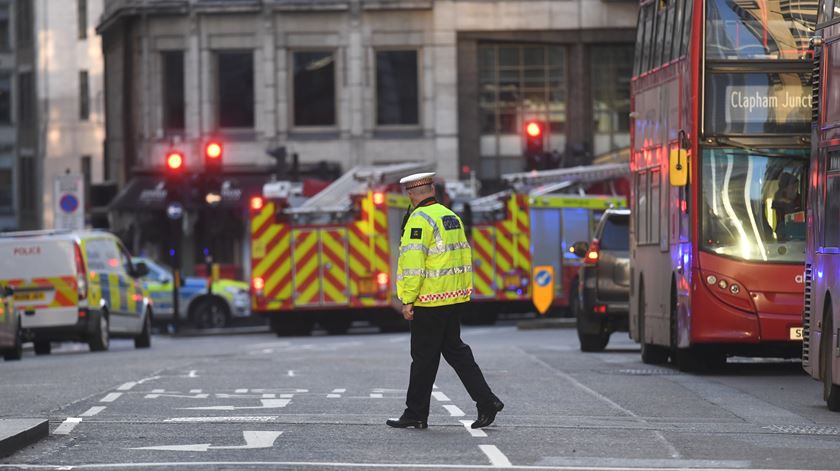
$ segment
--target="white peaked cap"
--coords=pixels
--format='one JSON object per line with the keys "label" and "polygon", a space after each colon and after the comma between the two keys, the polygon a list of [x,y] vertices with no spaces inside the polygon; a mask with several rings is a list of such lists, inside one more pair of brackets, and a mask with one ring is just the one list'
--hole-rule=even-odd
{"label": "white peaked cap", "polygon": [[436,175],[435,172],[427,172],[423,173],[418,173],[414,174],[404,177],[400,180],[400,184],[404,185],[406,189],[410,189],[418,187],[427,185],[431,185],[434,183],[433,178]]}

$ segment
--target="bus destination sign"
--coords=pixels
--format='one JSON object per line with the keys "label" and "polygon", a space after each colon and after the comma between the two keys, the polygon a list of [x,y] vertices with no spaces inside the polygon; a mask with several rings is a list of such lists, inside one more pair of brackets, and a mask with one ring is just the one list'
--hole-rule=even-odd
{"label": "bus destination sign", "polygon": [[797,73],[743,73],[741,74],[711,74],[708,81],[705,126],[707,134],[739,134],[808,133],[811,114],[811,91],[806,77]]}

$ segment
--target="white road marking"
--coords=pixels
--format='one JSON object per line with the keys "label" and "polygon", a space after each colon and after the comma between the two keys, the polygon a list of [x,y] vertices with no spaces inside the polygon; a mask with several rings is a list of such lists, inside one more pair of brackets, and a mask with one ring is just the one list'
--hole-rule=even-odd
{"label": "white road marking", "polygon": [[65,435],[70,433],[78,424],[82,422],[82,418],[69,417],[53,431],[53,434],[58,435]]}
{"label": "white road marking", "polygon": [[117,388],[117,391],[127,391],[131,389],[139,383],[135,382],[128,382],[123,384]]}
{"label": "white road marking", "polygon": [[495,467],[512,467],[512,465],[508,458],[494,445],[479,445],[480,450],[487,456],[491,464]]}
{"label": "white road marking", "polygon": [[197,378],[197,370],[190,370],[188,374],[188,377],[193,378]]}
{"label": "white road marking", "polygon": [[106,409],[106,407],[104,406],[93,406],[79,416],[84,417],[89,417],[94,416]]}
{"label": "white road marking", "polygon": [[229,411],[234,410],[261,409],[284,408],[290,403],[290,399],[261,399],[262,406],[230,406],[226,405],[220,406],[192,407],[188,408],[184,408],[184,410],[225,410]]}
{"label": "white road marking", "polygon": [[336,393],[345,393],[346,391],[347,390],[342,388],[340,389],[335,389],[331,392]]}
{"label": "white road marking", "polygon": [[[280,394],[280,398],[287,399],[289,399],[293,398],[294,394]],[[276,396],[273,394],[266,394],[262,396],[265,398],[269,396],[274,397]]]}
{"label": "white road marking", "polygon": [[189,392],[192,394],[202,393],[202,389],[191,389]]}
{"label": "white road marking", "polygon": [[458,406],[450,404],[443,405],[443,407],[449,412],[450,416],[455,417],[461,417],[465,415],[465,414]]}
{"label": "white road marking", "polygon": [[209,393],[199,393],[192,395],[180,394],[168,393],[164,393],[161,389],[159,393],[157,389],[153,393],[145,395],[143,399],[156,399],[162,397],[180,398],[195,399],[205,399],[209,397]]}
{"label": "white road marking", "polygon": [[383,394],[379,393],[370,393],[370,398],[383,398]]}
{"label": "white road marking", "polygon": [[339,394],[327,394],[326,398],[341,398],[341,395]]}
{"label": "white road marking", "polygon": [[278,419],[280,416],[224,416],[222,417],[183,417],[171,418],[164,420],[164,422],[171,423],[252,423],[270,422]]}
{"label": "white road marking", "polygon": [[109,393],[98,402],[112,402],[121,397],[123,393],[115,392],[113,393]]}
{"label": "white road marking", "polygon": [[[183,468],[194,469],[200,466],[208,468],[223,466],[238,468],[260,466],[264,467],[285,468],[309,467],[313,468],[329,468],[396,469],[493,469],[491,465],[445,464],[415,463],[313,462],[277,461],[181,461],[175,462],[115,463],[94,463],[74,465],[0,464],[0,468],[61,470],[70,469],[122,469]],[[675,466],[659,468],[645,467],[611,466],[593,466],[511,465],[509,469],[528,471],[681,471],[699,470],[696,466]],[[760,468],[752,468],[748,471],[778,471],[778,469]],[[790,469],[789,471],[811,471],[803,469]],[[710,469],[721,471],[720,467]]]}
{"label": "white road marking", "polygon": [[235,393],[239,394],[243,394],[248,392],[248,389],[237,389],[236,388]]}
{"label": "white road marking", "polygon": [[295,377],[295,371],[293,370],[288,370],[287,376],[288,375],[290,377]]}
{"label": "white road marking", "polygon": [[392,338],[387,340],[388,343],[397,343],[404,342],[408,340],[408,337],[406,336],[400,336],[398,337]]}
{"label": "white road marking", "polygon": [[442,392],[438,391],[434,391],[433,390],[432,395],[437,401],[444,402],[448,402],[451,400]]}
{"label": "white road marking", "polygon": [[[604,402],[612,408],[633,418],[639,423],[648,425],[648,422],[630,410],[623,407],[607,397],[582,383],[570,375],[553,367],[544,361],[518,347],[513,347],[522,354],[528,357],[533,361],[550,370],[560,377],[566,380],[579,389]],[[673,444],[665,438],[663,434],[659,431],[654,431],[653,434],[666,446],[671,457],[675,459],[681,458],[682,456]]]}
{"label": "white road marking", "polygon": [[254,449],[271,448],[277,439],[283,432],[281,431],[243,431],[243,437],[245,441],[245,445],[228,446],[213,446],[209,444],[175,445],[129,448],[135,450],[183,451],[196,452],[205,452],[209,450],[237,450]]}
{"label": "white road marking", "polygon": [[338,398],[342,397],[341,395],[346,392],[346,389],[342,388],[338,388],[340,389],[334,389],[331,393],[327,395],[327,398]]}
{"label": "white road marking", "polygon": [[470,434],[473,437],[487,437],[486,432],[480,429],[471,429],[472,420],[459,420]]}
{"label": "white road marking", "polygon": [[160,379],[160,376],[153,376],[145,378],[144,378],[136,382],[139,384],[142,384],[148,381],[150,381]]}

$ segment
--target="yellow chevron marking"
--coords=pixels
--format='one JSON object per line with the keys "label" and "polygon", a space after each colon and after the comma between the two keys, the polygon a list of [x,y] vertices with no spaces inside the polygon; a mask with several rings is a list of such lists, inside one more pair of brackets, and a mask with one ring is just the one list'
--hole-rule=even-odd
{"label": "yellow chevron marking", "polygon": [[[264,275],[266,271],[271,267],[284,250],[287,250],[290,242],[290,238],[288,235],[280,240],[280,242],[273,247],[271,247],[268,253],[253,270],[256,275]],[[266,237],[270,240],[282,229],[278,226],[274,226],[266,232]]]}
{"label": "yellow chevron marking", "polygon": [[[338,284],[334,285],[327,277],[323,277],[323,289],[328,298],[325,297],[325,301],[340,304],[347,303],[349,299],[346,292],[347,284],[347,273],[344,268],[337,265],[326,257],[326,255],[322,255],[322,270],[328,270]],[[337,229],[322,232],[322,244],[327,248],[335,255],[341,258],[346,266],[347,262],[347,251],[344,244],[345,230]],[[326,268],[326,264],[329,260],[331,264],[330,268]]]}
{"label": "yellow chevron marking", "polygon": [[[265,273],[261,270],[258,274],[263,275],[266,280],[265,293],[271,293],[281,281],[291,270],[291,258],[285,257],[281,262],[277,269],[272,273]],[[281,238],[275,249],[269,255],[271,258],[271,264],[279,257],[288,252],[291,238],[291,234],[287,232],[287,235]],[[278,299],[288,299],[291,295],[291,283],[282,287],[277,296]],[[271,266],[267,265],[263,270],[267,270]]]}
{"label": "yellow chevron marking", "polygon": [[252,219],[251,224],[251,234],[255,233],[274,213],[274,202],[266,202],[262,210]]}
{"label": "yellow chevron marking", "polygon": [[108,273],[108,280],[110,291],[110,295],[109,304],[111,308],[119,311],[123,310],[121,302],[122,302],[119,284],[119,278],[117,274],[113,273]]}

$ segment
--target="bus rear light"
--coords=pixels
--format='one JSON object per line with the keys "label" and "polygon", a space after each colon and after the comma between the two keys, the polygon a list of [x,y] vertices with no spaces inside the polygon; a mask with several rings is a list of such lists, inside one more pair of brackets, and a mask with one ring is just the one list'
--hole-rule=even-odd
{"label": "bus rear light", "polygon": [[598,239],[593,239],[587,252],[584,258],[584,262],[586,265],[593,266],[597,265],[598,261],[600,257],[600,243]]}

